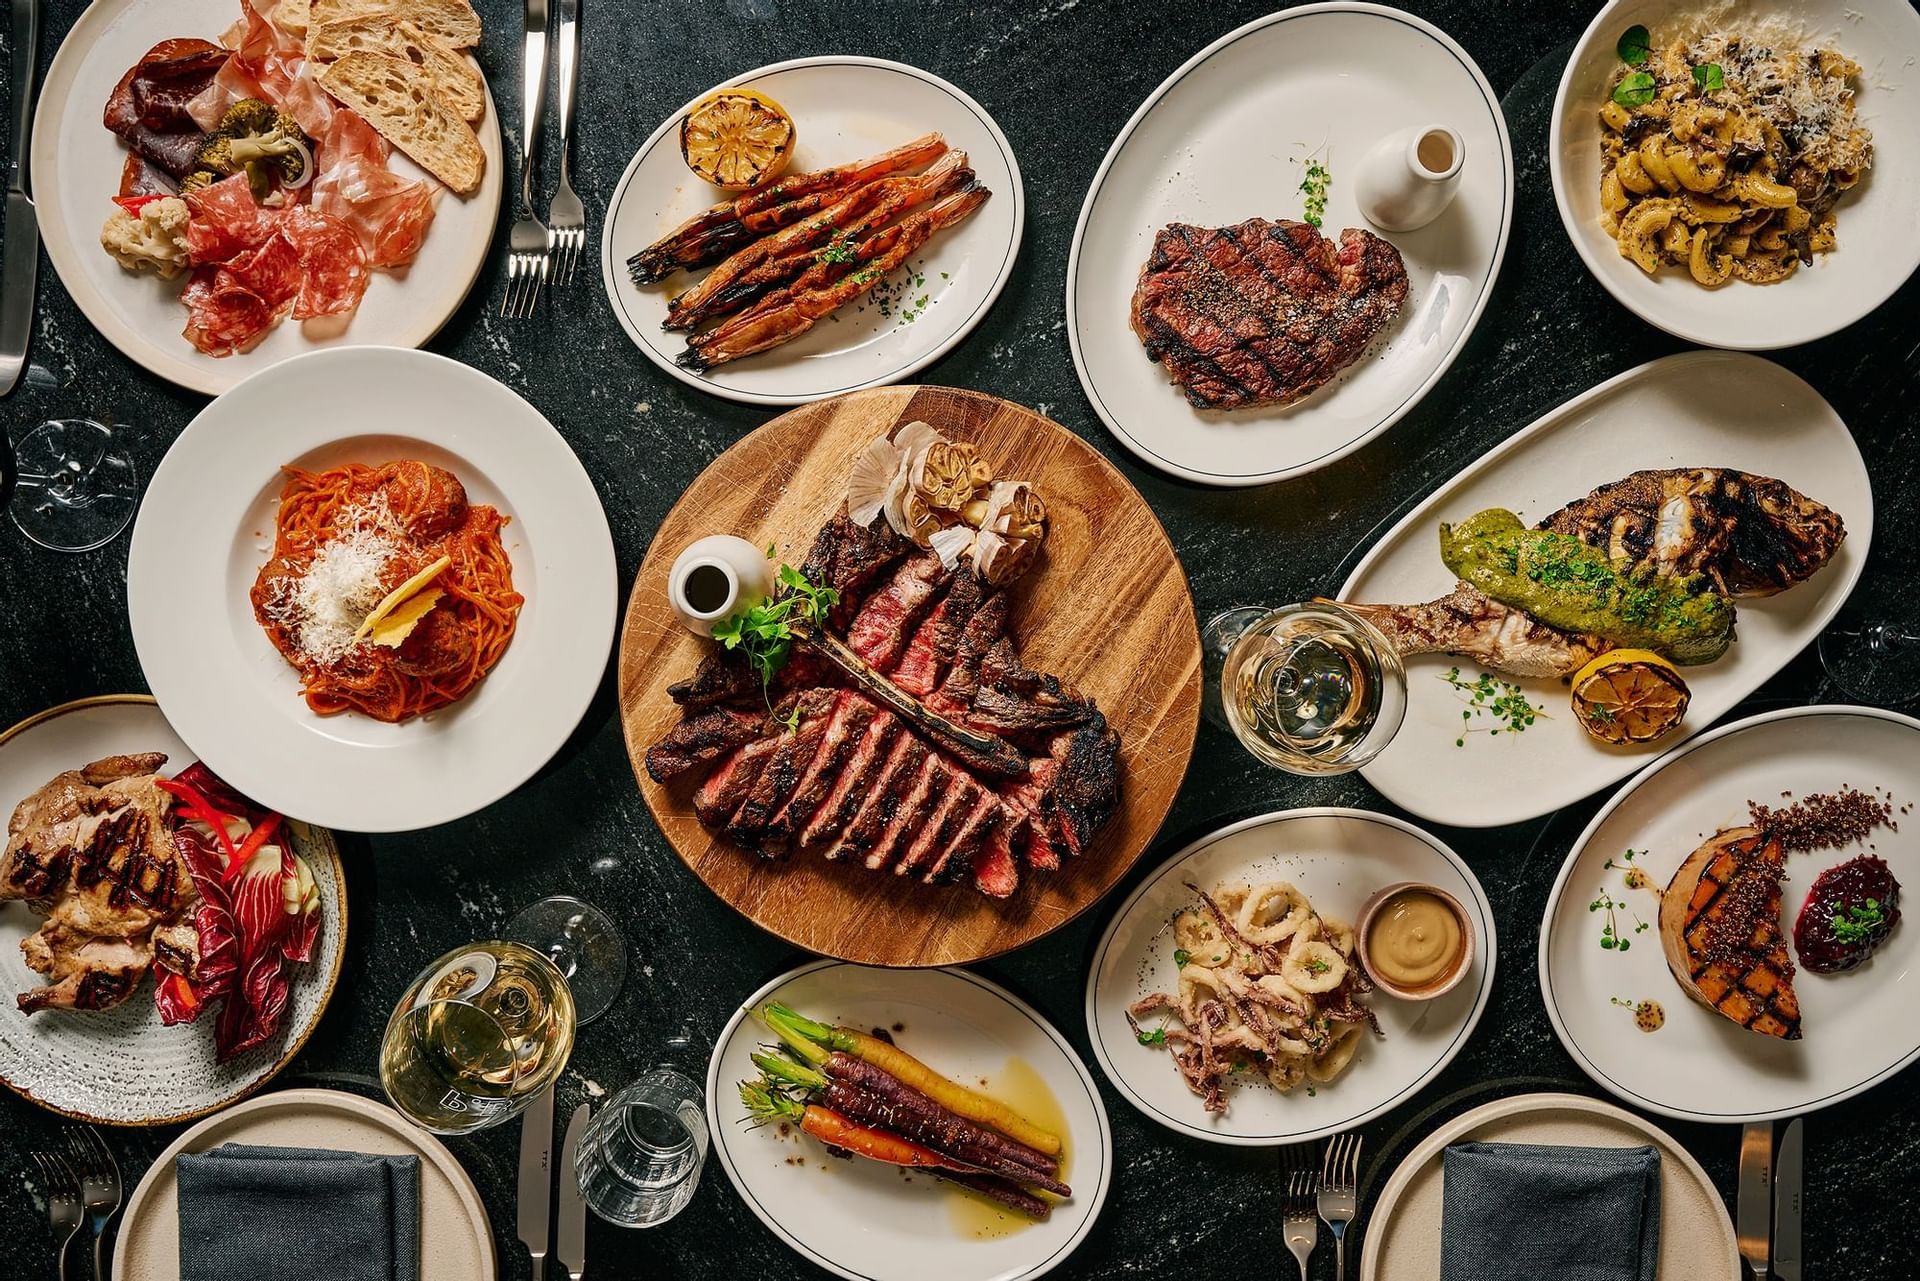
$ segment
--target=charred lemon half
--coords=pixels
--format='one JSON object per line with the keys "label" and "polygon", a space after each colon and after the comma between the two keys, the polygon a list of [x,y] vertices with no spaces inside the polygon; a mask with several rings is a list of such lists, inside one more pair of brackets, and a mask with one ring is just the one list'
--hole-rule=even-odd
{"label": "charred lemon half", "polygon": [[686,163],[696,175],[728,191],[745,191],[778,176],[790,159],[796,140],[796,127],[790,115],[776,101],[759,92],[744,87],[716,90],[691,107],[680,128],[680,145]]}
{"label": "charred lemon half", "polygon": [[1690,690],[1674,665],[1648,650],[1622,649],[1605,652],[1587,663],[1571,680],[1572,706],[1577,719],[1590,735],[1601,742],[1619,745],[1652,742],[1678,727],[1690,702]]}

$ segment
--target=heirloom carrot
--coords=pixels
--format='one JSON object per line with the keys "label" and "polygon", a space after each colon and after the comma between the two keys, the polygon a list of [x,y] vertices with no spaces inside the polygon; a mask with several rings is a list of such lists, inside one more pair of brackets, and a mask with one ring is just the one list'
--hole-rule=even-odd
{"label": "heirloom carrot", "polygon": [[758,1123],[784,1119],[798,1124],[802,1130],[826,1144],[879,1162],[910,1168],[944,1169],[965,1174],[981,1173],[977,1167],[961,1162],[894,1134],[862,1125],[828,1108],[800,1103],[770,1090],[764,1083],[742,1082],[739,1088],[741,1098]]}

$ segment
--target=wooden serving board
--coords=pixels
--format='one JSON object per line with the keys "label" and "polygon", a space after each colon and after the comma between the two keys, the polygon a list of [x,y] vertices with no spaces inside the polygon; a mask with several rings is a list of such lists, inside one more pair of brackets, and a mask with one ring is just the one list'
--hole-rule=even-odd
{"label": "wooden serving board", "polygon": [[[1125,477],[1075,435],[1033,411],[986,394],[938,387],[893,387],[853,393],[792,409],[735,444],[704,471],[669,512],[643,562],[629,602],[621,639],[618,684],[624,735],[642,794],[675,851],[720,898],[766,930],[808,950],[854,962],[894,966],[933,966],[973,962],[1031,942],[1071,920],[1116,883],[1155,837],[1186,771],[1198,728],[1202,656],[1187,578],[1160,523]],[[665,687],[693,672],[709,643],[678,625],[665,597],[671,561],[696,537],[733,532],[760,546],[775,542],[786,562],[800,564],[816,532],[839,509],[854,456],[871,438],[918,418],[953,439],[974,442],[999,476],[1032,481],[1048,506],[1049,530],[1040,564],[1015,585],[1011,631],[1029,668],[1053,673],[1095,700],[1121,736],[1122,806],[1082,855],[1052,873],[1029,873],[1012,899],[992,900],[968,884],[938,887],[801,852],[773,862],[731,845],[699,825],[690,803],[697,776],[658,786],[644,771],[644,754],[681,718]]]}

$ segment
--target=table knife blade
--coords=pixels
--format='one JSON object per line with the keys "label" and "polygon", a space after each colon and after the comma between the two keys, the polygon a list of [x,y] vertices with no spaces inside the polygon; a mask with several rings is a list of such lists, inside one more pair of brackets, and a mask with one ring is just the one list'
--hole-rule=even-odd
{"label": "table knife blade", "polygon": [[575,1172],[576,1155],[590,1116],[590,1104],[582,1103],[573,1112],[564,1135],[556,1177],[558,1188],[558,1219],[556,1227],[555,1258],[566,1271],[571,1281],[582,1281],[585,1262],[586,1207]]}
{"label": "table knife blade", "polygon": [[522,1115],[518,1186],[518,1236],[529,1250],[533,1263],[532,1276],[537,1281],[543,1279],[550,1234],[551,1161],[554,1114],[553,1092],[550,1088],[542,1091]]}
{"label": "table knife blade", "polygon": [[1802,1281],[1802,1166],[1803,1122],[1796,1117],[1784,1130],[1775,1164],[1772,1269],[1779,1281]]}
{"label": "table knife blade", "polygon": [[0,397],[12,392],[24,368],[33,322],[38,250],[37,218],[33,203],[24,193],[10,192],[6,196],[3,255],[0,259]]}
{"label": "table knife blade", "polygon": [[1743,1128],[1738,1167],[1736,1225],[1740,1252],[1757,1279],[1764,1281],[1768,1275],[1771,1229],[1771,1213],[1773,1124],[1769,1121],[1748,1123]]}

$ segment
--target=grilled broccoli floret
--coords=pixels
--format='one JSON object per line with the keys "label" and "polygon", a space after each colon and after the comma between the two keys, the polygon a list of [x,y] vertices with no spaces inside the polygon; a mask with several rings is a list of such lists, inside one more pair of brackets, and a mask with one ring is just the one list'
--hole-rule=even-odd
{"label": "grilled broccoli floret", "polygon": [[290,114],[259,99],[248,98],[237,101],[226,112],[218,129],[209,134],[196,154],[194,167],[186,182],[201,185],[245,171],[255,200],[264,200],[277,185],[296,186],[304,182],[311,162],[311,142]]}

